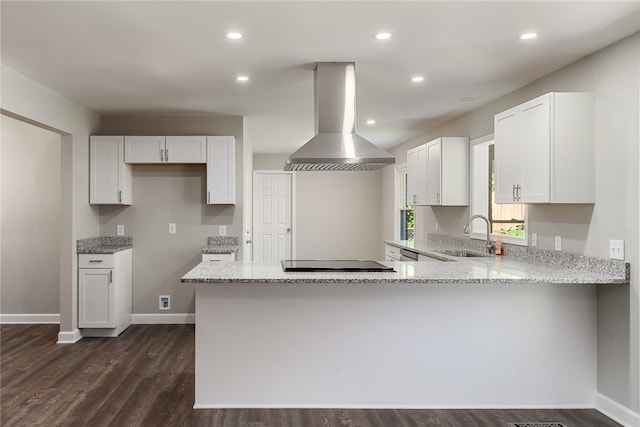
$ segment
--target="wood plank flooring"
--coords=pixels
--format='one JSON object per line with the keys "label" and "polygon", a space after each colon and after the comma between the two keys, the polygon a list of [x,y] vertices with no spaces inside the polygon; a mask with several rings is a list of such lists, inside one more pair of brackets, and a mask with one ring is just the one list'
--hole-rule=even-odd
{"label": "wood plank flooring", "polygon": [[619,425],[595,410],[361,410],[323,409],[240,409],[194,410],[194,325],[133,325],[118,338],[86,338],[74,345],[56,345],[58,325],[2,325],[0,329],[0,426],[185,426],[250,427],[283,426],[300,427],[331,426],[383,426],[512,427],[514,423],[558,422],[567,427],[611,427]]}

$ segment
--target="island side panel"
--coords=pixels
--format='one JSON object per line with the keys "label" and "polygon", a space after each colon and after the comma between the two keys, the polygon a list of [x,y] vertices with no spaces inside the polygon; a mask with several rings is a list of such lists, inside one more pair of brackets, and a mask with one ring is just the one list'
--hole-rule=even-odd
{"label": "island side panel", "polygon": [[354,407],[367,408],[500,407],[592,407],[596,386],[596,304],[594,287],[588,285],[386,284],[374,283],[280,284],[266,283],[238,284],[196,284],[196,375],[195,408],[246,407]]}

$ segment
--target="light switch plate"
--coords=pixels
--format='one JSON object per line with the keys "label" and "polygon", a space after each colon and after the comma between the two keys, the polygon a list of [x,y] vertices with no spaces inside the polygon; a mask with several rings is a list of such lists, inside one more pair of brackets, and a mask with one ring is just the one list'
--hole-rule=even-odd
{"label": "light switch plate", "polygon": [[169,234],[176,234],[176,223],[169,223]]}
{"label": "light switch plate", "polygon": [[219,236],[226,236],[226,226],[224,225],[219,225]]}
{"label": "light switch plate", "polygon": [[561,236],[555,236],[555,250],[557,251],[561,251],[562,249],[562,240]]}
{"label": "light switch plate", "polygon": [[124,225],[120,224],[117,225],[117,230],[116,234],[119,236],[123,236],[124,234]]}
{"label": "light switch plate", "polygon": [[530,246],[535,247],[537,246],[537,233],[533,232],[531,234],[531,239]]}
{"label": "light switch plate", "polygon": [[624,240],[609,240],[609,253],[611,259],[621,260],[625,260],[624,249]]}

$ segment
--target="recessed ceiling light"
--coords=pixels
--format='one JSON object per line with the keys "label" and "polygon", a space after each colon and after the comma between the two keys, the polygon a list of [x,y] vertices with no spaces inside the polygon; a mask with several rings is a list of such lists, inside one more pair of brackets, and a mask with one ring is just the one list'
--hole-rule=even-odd
{"label": "recessed ceiling light", "polygon": [[423,76],[415,76],[411,78],[411,81],[415,83],[420,82],[421,82],[425,79],[424,78]]}
{"label": "recessed ceiling light", "polygon": [[375,38],[379,40],[386,40],[392,37],[391,33],[387,32],[380,32],[375,35]]}
{"label": "recessed ceiling light", "polygon": [[241,82],[245,82],[249,80],[249,77],[245,75],[240,75],[236,77],[236,80]]}
{"label": "recessed ceiling light", "polygon": [[237,39],[241,39],[243,36],[241,33],[237,32],[228,32],[226,36],[228,37],[226,38],[237,40]]}
{"label": "recessed ceiling light", "polygon": [[373,119],[369,119],[365,122],[369,125],[373,125],[377,122]]}
{"label": "recessed ceiling light", "polygon": [[533,32],[528,32],[530,33],[524,33],[519,36],[520,39],[523,40],[528,40],[532,39],[537,38],[537,33]]}

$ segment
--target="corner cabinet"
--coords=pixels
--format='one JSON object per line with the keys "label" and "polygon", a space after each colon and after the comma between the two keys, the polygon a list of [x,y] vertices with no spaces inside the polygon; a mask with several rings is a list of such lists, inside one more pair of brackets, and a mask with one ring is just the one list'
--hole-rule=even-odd
{"label": "corner cabinet", "polygon": [[407,188],[408,198],[407,203],[415,205],[450,206],[465,206],[469,204],[469,139],[465,137],[441,137],[407,151]]}
{"label": "corner cabinet", "polygon": [[427,171],[426,190],[426,205],[443,206],[467,206],[469,202],[469,137],[440,137],[426,144]]}
{"label": "corner cabinet", "polygon": [[112,254],[80,254],[78,260],[78,324],[82,331],[83,336],[114,337],[118,335],[131,324],[132,304],[132,248]]}
{"label": "corner cabinet", "polygon": [[495,161],[496,203],[595,203],[594,128],[594,97],[588,93],[548,93],[496,115],[494,120],[495,140]]}
{"label": "corner cabinet", "polygon": [[132,167],[124,162],[124,136],[90,136],[90,204],[97,204],[130,205],[132,201]]}
{"label": "corner cabinet", "polygon": [[235,194],[235,138],[232,136],[207,136],[207,185],[206,204],[228,204],[235,205],[236,201]]}

